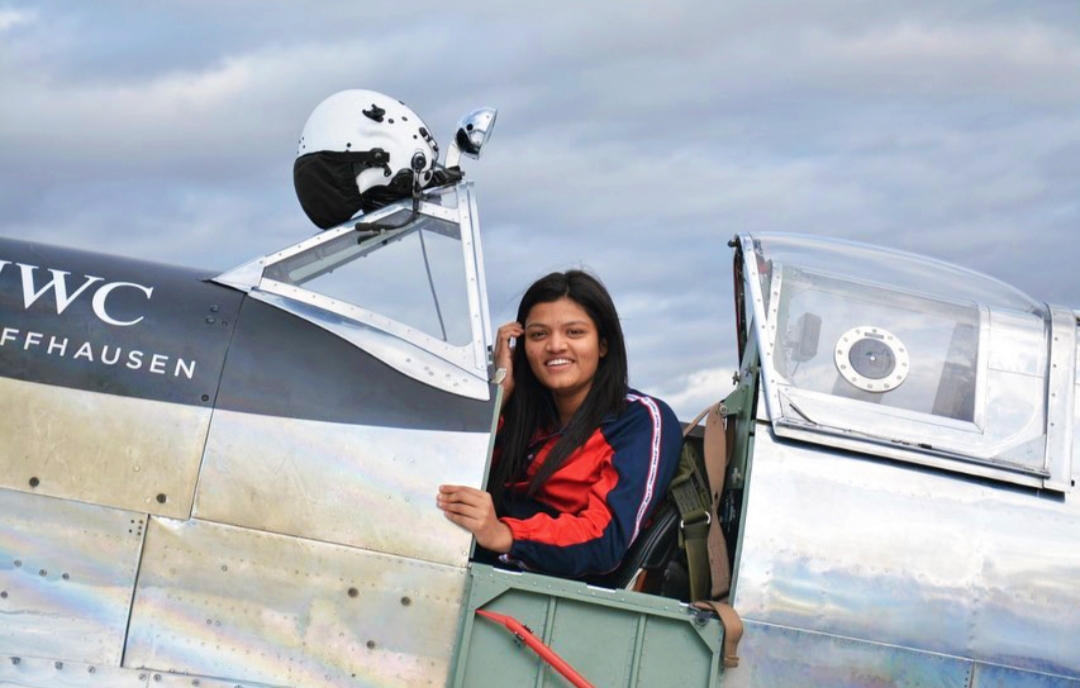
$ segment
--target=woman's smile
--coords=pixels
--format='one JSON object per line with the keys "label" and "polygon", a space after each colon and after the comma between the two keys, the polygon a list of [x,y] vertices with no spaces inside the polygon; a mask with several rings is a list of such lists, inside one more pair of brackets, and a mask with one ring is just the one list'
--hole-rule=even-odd
{"label": "woman's smile", "polygon": [[566,296],[555,301],[538,303],[532,307],[526,320],[524,337],[526,357],[536,378],[553,393],[561,409],[573,413],[588,394],[600,362],[607,351],[607,343],[600,340],[596,324],[581,305]]}

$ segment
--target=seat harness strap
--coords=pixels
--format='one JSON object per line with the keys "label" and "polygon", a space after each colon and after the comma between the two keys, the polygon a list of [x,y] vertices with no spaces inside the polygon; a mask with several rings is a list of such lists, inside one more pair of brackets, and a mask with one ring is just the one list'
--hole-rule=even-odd
{"label": "seat harness strap", "polygon": [[710,501],[709,510],[712,517],[707,537],[709,562],[709,569],[712,573],[709,599],[718,599],[729,592],[731,566],[725,537],[720,527],[720,521],[717,515],[720,501],[723,492],[731,442],[734,438],[734,423],[728,425],[725,418],[726,410],[722,403],[718,403],[707,409],[703,444],[705,464],[710,490]]}
{"label": "seat harness strap", "polygon": [[[683,437],[705,417],[705,426],[703,442],[704,462],[708,485],[705,501],[706,512],[704,519],[698,515],[702,509],[702,494],[693,483],[702,481],[695,467],[690,480],[685,479],[671,490],[683,520],[681,535],[684,540],[693,606],[716,613],[724,629],[723,652],[722,660],[725,668],[738,667],[737,648],[743,634],[743,624],[737,612],[727,601],[716,601],[729,592],[731,567],[725,539],[717,516],[719,503],[723,490],[729,455],[733,445],[735,424],[726,424],[726,408],[719,401],[705,410],[686,427]],[[689,444],[684,442],[684,451],[688,451]],[[696,462],[685,462],[696,466]]]}
{"label": "seat harness strap", "polygon": [[686,552],[691,601],[710,598],[710,558],[708,549],[709,537],[715,513],[711,508],[711,491],[707,475],[702,474],[702,461],[693,445],[685,440],[686,436],[713,407],[709,407],[684,427],[684,440],[678,473],[669,485],[669,492],[680,513],[680,544]]}
{"label": "seat harness strap", "polygon": [[694,607],[716,613],[719,618],[724,629],[722,659],[724,668],[734,668],[739,666],[739,660],[737,651],[744,629],[743,622],[736,611],[728,602],[716,601],[701,601],[693,603]]}

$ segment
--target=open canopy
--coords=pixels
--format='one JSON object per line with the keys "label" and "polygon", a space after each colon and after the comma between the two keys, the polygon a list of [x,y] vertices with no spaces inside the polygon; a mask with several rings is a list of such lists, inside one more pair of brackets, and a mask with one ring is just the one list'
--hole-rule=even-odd
{"label": "open canopy", "polygon": [[742,259],[745,322],[753,321],[761,357],[768,412],[777,434],[818,441],[1038,486],[1064,487],[1069,476],[1071,406],[1076,322],[1073,313],[1048,308],[1006,284],[982,274],[912,254],[836,240],[779,234],[739,236]]}

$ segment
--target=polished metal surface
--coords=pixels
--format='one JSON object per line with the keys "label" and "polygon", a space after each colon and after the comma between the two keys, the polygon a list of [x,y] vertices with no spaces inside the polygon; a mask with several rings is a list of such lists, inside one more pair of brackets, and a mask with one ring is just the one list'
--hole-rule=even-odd
{"label": "polished metal surface", "polygon": [[331,423],[217,411],[209,434],[195,509],[198,518],[330,542],[455,566],[465,566],[470,545],[470,534],[450,523],[434,503],[438,485],[446,483],[482,486],[489,434],[412,430]]}
{"label": "polished metal surface", "polygon": [[490,315],[486,284],[486,274],[480,230],[480,222],[477,201],[472,182],[465,182],[459,185],[459,209],[461,225],[471,229],[472,263],[471,274],[475,274],[475,282],[470,280],[468,290],[470,302],[479,305],[479,323],[474,315],[474,330],[479,327],[481,344],[478,361],[482,361],[486,370],[488,347],[494,344],[493,335],[493,327]]}
{"label": "polished metal surface", "polygon": [[726,670],[720,684],[724,688],[953,688],[970,688],[971,661],[898,647],[867,643],[854,639],[755,622],[746,622],[740,649],[740,667]]}
{"label": "polished metal surface", "polygon": [[1076,370],[1077,325],[1075,316],[1071,310],[1051,308],[1051,336],[1050,369],[1048,379],[1048,395],[1046,455],[1046,467],[1054,478],[1046,483],[1048,488],[1069,492],[1072,486],[1072,474],[1074,430],[1073,416]]}
{"label": "polished metal surface", "polygon": [[215,277],[212,281],[245,292],[249,292],[259,284],[265,267],[265,258],[261,257],[252,260]]}
{"label": "polished metal surface", "polygon": [[[132,670],[98,664],[29,656],[0,654],[0,686],[15,688],[149,688],[153,679],[152,672]],[[186,687],[191,688],[191,679],[187,679]],[[163,686],[159,681],[153,686]],[[235,683],[228,688],[235,688]],[[243,688],[251,688],[249,684]],[[214,688],[205,686],[200,688]]]}
{"label": "polished metal surface", "polygon": [[1016,670],[1011,668],[991,665],[978,664],[974,666],[971,688],[1080,688],[1080,680],[1073,680],[1062,677]]}
{"label": "polished metal surface", "polygon": [[[306,251],[332,241],[338,237],[354,232],[354,222],[350,222],[315,234],[300,242],[244,264],[233,270],[227,271],[212,280],[221,283],[228,283],[233,280],[234,270],[248,272],[251,265],[261,261],[267,265],[278,262],[289,257]],[[378,222],[397,213],[410,208],[411,201],[404,200],[391,204],[365,215],[362,219],[366,222]]]}
{"label": "polished metal surface", "polygon": [[497,108],[484,107],[467,114],[460,120],[458,128],[448,148],[445,165],[448,169],[459,166],[462,153],[474,159],[479,159],[483,149],[493,130],[497,115]]}
{"label": "polished metal surface", "polygon": [[459,128],[455,139],[463,154],[477,159],[481,156],[482,150],[492,131],[496,121],[497,109],[489,107],[485,107],[476,110],[464,116],[459,123]]}
{"label": "polished metal surface", "polygon": [[[341,228],[332,231],[332,236],[307,250],[273,261],[269,261],[263,276],[297,286],[304,286],[309,282],[330,273],[355,261],[370,256],[387,245],[415,232],[419,216],[402,226],[376,231],[371,230],[360,232],[352,228]],[[405,220],[413,216],[406,211],[400,211]],[[453,223],[441,223],[453,227]]]}
{"label": "polished metal surface", "polygon": [[433,564],[346,547],[198,521],[181,522],[155,518],[149,524],[124,661],[125,668],[162,667],[179,672],[292,686],[442,686],[446,682],[466,577],[465,568]]}
{"label": "polished metal surface", "polygon": [[138,511],[178,517],[188,517],[211,411],[207,408],[112,395],[0,378],[0,395],[4,400],[4,412],[0,416],[0,487]]}
{"label": "polished metal surface", "polygon": [[280,688],[267,684],[233,680],[225,681],[203,676],[142,669],[127,669],[111,666],[54,659],[0,654],[0,686],[15,688]]}
{"label": "polished metal surface", "polygon": [[283,684],[276,684],[256,683],[249,680],[240,681],[219,679],[198,675],[173,673],[157,671],[152,672],[144,671],[139,671],[140,675],[147,675],[148,688],[284,688]]}
{"label": "polished metal surface", "polygon": [[1080,503],[1073,494],[1062,496],[834,450],[824,446],[776,439],[765,424],[758,426],[753,452],[734,606],[749,620],[1080,679],[1080,547]]}
{"label": "polished metal surface", "polygon": [[[137,513],[0,489],[0,647],[5,653],[118,666],[122,655],[129,608],[134,588],[146,517]],[[7,667],[0,660],[0,672],[8,668],[16,674],[30,670],[30,664],[23,664],[22,669]],[[0,686],[5,684],[4,673],[0,673]]]}
{"label": "polished metal surface", "polygon": [[458,196],[458,208],[462,248],[465,265],[465,278],[472,330],[472,350],[471,371],[486,380],[488,367],[487,346],[492,343],[490,332],[491,328],[487,305],[486,280],[482,262],[482,257],[479,222],[475,198],[470,184],[461,184],[461,192]]}

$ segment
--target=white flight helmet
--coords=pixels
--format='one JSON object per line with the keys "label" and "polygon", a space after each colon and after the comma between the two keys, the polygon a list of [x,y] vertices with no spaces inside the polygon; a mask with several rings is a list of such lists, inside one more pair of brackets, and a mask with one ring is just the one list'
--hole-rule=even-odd
{"label": "white flight helmet", "polygon": [[294,168],[294,183],[301,206],[315,224],[325,229],[349,220],[360,210],[366,212],[410,195],[417,175],[421,189],[431,181],[439,147],[421,119],[402,102],[375,91],[355,89],[335,93],[320,103],[308,118],[300,137]]}

